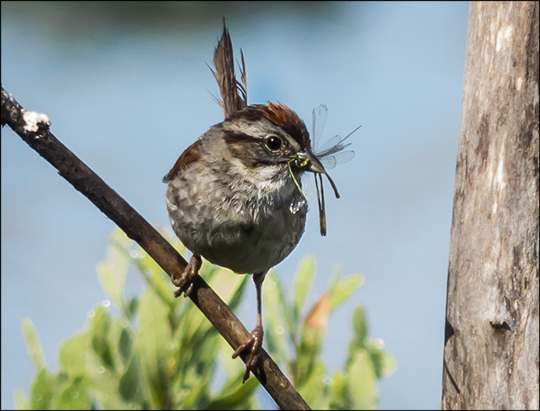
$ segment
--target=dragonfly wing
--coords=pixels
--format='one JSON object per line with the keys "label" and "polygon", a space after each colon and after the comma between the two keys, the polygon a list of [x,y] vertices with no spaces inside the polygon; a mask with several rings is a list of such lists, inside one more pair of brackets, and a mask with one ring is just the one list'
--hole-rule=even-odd
{"label": "dragonfly wing", "polygon": [[337,165],[345,163],[353,159],[355,155],[355,152],[351,150],[347,150],[330,155],[320,158],[321,163],[323,164],[326,170],[331,170]]}
{"label": "dragonfly wing", "polygon": [[312,141],[312,147],[316,150],[320,141],[322,134],[326,121],[328,109],[325,105],[322,104],[317,107],[313,109],[313,123],[312,134],[313,132]]}
{"label": "dragonfly wing", "polygon": [[335,154],[334,156],[336,160],[336,165],[343,164],[352,160],[355,156],[355,152],[351,150],[346,150],[348,151],[343,151]]}
{"label": "dragonfly wing", "polygon": [[333,156],[324,157],[320,159],[321,162],[325,168],[325,170],[329,170],[333,169],[337,165],[337,161],[335,157],[336,156],[331,155]]}
{"label": "dragonfly wing", "polygon": [[341,136],[337,135],[330,139],[319,148],[317,148],[316,153],[317,154],[321,155],[324,153],[328,152],[333,148],[339,144],[342,140]]}

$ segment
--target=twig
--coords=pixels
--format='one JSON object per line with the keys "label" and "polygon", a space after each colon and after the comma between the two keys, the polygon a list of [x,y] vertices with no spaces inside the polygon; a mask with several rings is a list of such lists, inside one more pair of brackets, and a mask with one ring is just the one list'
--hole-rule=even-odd
{"label": "twig", "polygon": [[[156,261],[171,278],[179,278],[187,263],[165,239],[134,209],[85,164],[50,133],[48,117],[39,113],[26,111],[2,87],[1,104],[1,125],[9,125],[24,141],[57,169],[62,176],[93,203],[125,232],[127,236],[135,241]],[[234,350],[249,337],[248,332],[230,309],[199,275],[195,281],[190,298],[231,346]],[[261,367],[253,373],[281,409],[309,410],[309,406],[291,384],[265,350],[261,350]]]}

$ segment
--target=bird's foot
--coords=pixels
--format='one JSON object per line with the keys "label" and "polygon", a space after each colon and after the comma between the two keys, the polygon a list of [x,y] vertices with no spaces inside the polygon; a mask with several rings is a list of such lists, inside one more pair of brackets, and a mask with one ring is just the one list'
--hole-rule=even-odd
{"label": "bird's foot", "polygon": [[260,351],[262,348],[263,336],[264,334],[262,325],[257,325],[250,334],[249,338],[245,342],[239,346],[232,356],[233,359],[237,357],[242,353],[246,353],[247,356],[245,361],[246,365],[246,369],[245,373],[243,377],[243,383],[248,379],[249,373],[254,371],[257,365],[258,360],[260,356]]}
{"label": "bird's foot", "polygon": [[193,254],[188,264],[184,270],[180,278],[176,278],[172,280],[173,284],[179,288],[174,292],[175,297],[179,297],[183,292],[186,297],[190,296],[193,289],[193,283],[202,264],[202,260],[200,256]]}

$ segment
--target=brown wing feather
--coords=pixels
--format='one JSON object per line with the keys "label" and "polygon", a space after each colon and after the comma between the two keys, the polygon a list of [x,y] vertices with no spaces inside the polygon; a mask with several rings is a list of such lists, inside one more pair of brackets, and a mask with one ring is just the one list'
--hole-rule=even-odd
{"label": "brown wing feather", "polygon": [[183,152],[167,175],[164,176],[162,182],[167,183],[174,179],[179,172],[181,170],[185,169],[191,164],[199,160],[200,156],[200,138],[196,142],[191,145]]}
{"label": "brown wing feather", "polygon": [[218,84],[220,91],[221,99],[219,102],[223,110],[225,118],[236,112],[241,110],[247,106],[247,90],[245,64],[242,52],[241,55],[242,62],[241,73],[241,77],[242,83],[238,82],[235,76],[232,44],[228,30],[224,19],[223,33],[214,52],[213,63],[216,70],[212,70]]}

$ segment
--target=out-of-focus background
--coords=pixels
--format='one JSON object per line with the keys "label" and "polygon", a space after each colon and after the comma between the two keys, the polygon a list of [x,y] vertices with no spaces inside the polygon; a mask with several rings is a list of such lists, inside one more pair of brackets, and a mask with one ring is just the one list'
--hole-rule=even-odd
{"label": "out-of-focus background", "polygon": [[[361,124],[362,128],[351,137],[356,158],[330,172],[343,197],[337,201],[327,187],[328,236],[320,237],[313,179],[304,179],[311,206],[306,232],[297,249],[276,269],[287,284],[304,254],[316,254],[319,270],[310,301],[314,301],[324,291],[333,267],[341,262],[344,274],[360,272],[366,275],[365,284],[331,321],[324,356],[331,372],[345,361],[353,305],[366,305],[374,338],[381,338],[399,362],[396,374],[380,382],[380,408],[421,409],[440,408],[447,265],[469,3],[459,2],[315,2],[253,3],[249,2],[125,3],[1,2],[1,78],[3,86],[26,108],[46,113],[52,121],[52,132],[152,223],[169,226],[161,180],[183,150],[212,125],[222,120],[222,112],[210,94],[218,94],[215,81],[207,66],[222,30],[222,17],[226,17],[236,54],[241,46],[246,59],[249,103],[279,100],[295,110],[311,129],[311,110],[323,102],[329,110],[325,136],[345,135]],[[106,238],[115,226],[8,128],[1,129],[1,270],[1,345],[2,409],[13,408],[13,388],[28,390],[33,370],[22,339],[20,323],[25,315],[33,320],[40,335],[49,365],[55,365],[57,344],[83,327],[87,313],[97,302],[106,298],[97,280],[95,265],[106,256]],[[250,330],[255,322],[255,288],[251,286],[239,316]],[[138,290],[138,278],[132,277],[131,290]]]}

